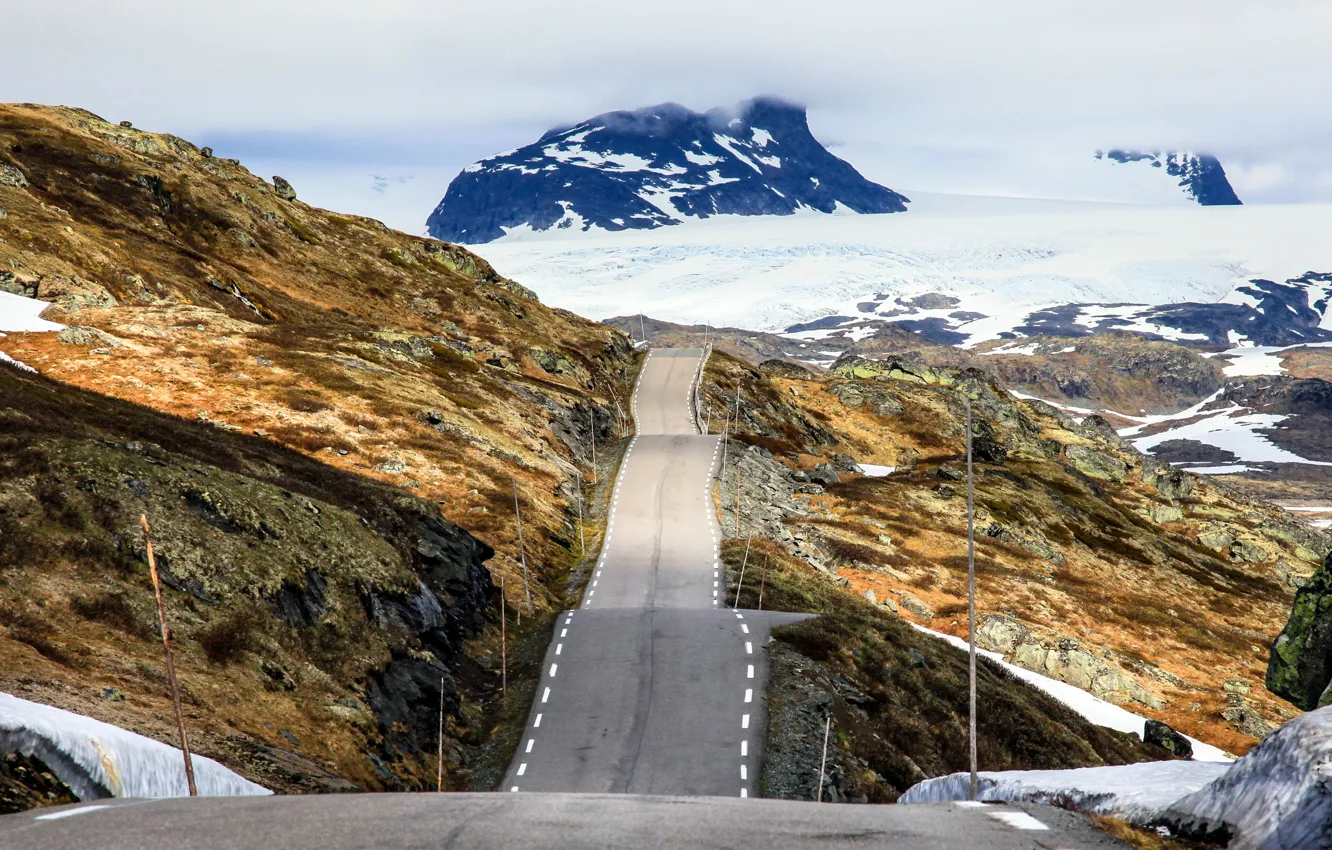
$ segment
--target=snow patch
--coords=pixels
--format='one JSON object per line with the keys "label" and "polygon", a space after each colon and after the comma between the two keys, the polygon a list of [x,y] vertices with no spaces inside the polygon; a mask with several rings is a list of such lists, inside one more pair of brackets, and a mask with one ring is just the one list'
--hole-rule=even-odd
{"label": "snow patch", "polygon": [[[1112,815],[1139,824],[1149,824],[1158,813],[1185,794],[1199,789],[1226,773],[1231,765],[1213,762],[1183,761],[1162,761],[1123,765],[1061,770],[989,771],[979,773],[977,799],[982,802],[1033,803],[1071,808],[1094,814]],[[949,802],[970,799],[970,773],[955,773],[918,783],[907,790],[897,801],[904,804]]]}
{"label": "snow patch", "polygon": [[885,477],[891,474],[896,470],[896,466],[888,466],[872,464],[857,463],[857,467],[863,475],[870,477]]}
{"label": "snow patch", "polygon": [[[188,792],[182,752],[177,748],[88,717],[0,692],[0,752],[16,751],[41,758],[82,800],[116,797],[154,797],[185,796]],[[249,796],[266,795],[272,792],[249,781],[211,759],[194,754],[193,763],[200,796]]]}

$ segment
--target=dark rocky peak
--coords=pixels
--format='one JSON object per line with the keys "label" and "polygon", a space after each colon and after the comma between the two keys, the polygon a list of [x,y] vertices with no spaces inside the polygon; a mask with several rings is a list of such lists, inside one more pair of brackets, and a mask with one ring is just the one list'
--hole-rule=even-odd
{"label": "dark rocky peak", "polygon": [[1140,162],[1149,163],[1151,167],[1163,169],[1169,176],[1178,179],[1178,184],[1190,198],[1205,206],[1216,205],[1238,205],[1242,204],[1231,185],[1219,160],[1210,154],[1174,151],[1145,151],[1113,149],[1105,152],[1097,151],[1095,155],[1097,159],[1106,159],[1120,164]]}
{"label": "dark rocky peak", "polygon": [[451,183],[443,200],[427,221],[430,234],[442,240],[475,244],[492,241],[515,229],[625,230],[654,228],[715,215],[788,215],[804,209],[826,212],[887,213],[905,211],[908,198],[864,178],[851,165],[831,154],[810,132],[804,108],[773,98],[756,98],[732,110],[715,109],[701,114],[676,104],[607,113],[569,127],[552,129],[532,144],[482,160],[464,169]]}

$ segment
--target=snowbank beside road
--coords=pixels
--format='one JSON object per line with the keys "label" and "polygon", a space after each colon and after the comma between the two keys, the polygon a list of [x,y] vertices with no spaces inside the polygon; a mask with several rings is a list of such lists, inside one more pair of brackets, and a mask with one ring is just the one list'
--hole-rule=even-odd
{"label": "snowbank beside road", "polygon": [[[1181,761],[1162,761],[1127,765],[1057,770],[983,772],[979,774],[978,800],[985,802],[1027,802],[1064,807],[1095,814],[1112,815],[1140,825],[1152,822],[1161,811],[1185,794],[1199,789],[1226,773],[1230,765],[1213,762]],[[957,773],[917,783],[903,794],[898,803],[923,803],[965,800],[969,798],[970,780],[968,773]]]}
{"label": "snowbank beside road", "polygon": [[[115,797],[151,797],[184,796],[188,793],[181,750],[92,718],[0,693],[0,753],[16,751],[41,758],[82,800]],[[266,795],[272,792],[245,779],[211,759],[194,754],[193,763],[200,796],[249,796]]]}
{"label": "snowbank beside road", "polygon": [[1226,850],[1299,850],[1329,846],[1332,836],[1332,705],[1299,716],[1287,722],[1237,762],[1224,775],[1208,785],[1174,801],[1160,818],[1178,834],[1195,835],[1215,834],[1224,829],[1231,837]]}

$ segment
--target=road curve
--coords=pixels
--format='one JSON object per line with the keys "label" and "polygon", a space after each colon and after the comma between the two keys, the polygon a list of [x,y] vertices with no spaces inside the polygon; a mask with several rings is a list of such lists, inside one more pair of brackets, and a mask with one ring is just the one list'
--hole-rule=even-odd
{"label": "road curve", "polygon": [[632,398],[638,433],[627,450],[613,492],[606,539],[579,609],[559,615],[527,726],[502,788],[509,791],[526,791],[746,797],[755,795],[766,719],[762,694],[767,673],[763,648],[770,625],[800,618],[796,615],[728,610],[718,550],[719,533],[710,493],[721,445],[718,437],[698,434],[691,400],[703,353],[697,349],[651,351]]}

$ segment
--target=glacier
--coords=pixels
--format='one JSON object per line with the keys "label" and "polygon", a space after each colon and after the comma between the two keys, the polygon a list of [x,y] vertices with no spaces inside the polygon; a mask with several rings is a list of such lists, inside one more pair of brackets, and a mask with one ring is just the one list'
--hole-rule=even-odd
{"label": "glacier", "polygon": [[[85,716],[0,692],[0,753],[15,751],[40,758],[83,800],[117,797],[155,797],[186,796],[188,792],[181,749]],[[194,754],[192,760],[200,796],[255,796],[272,794],[269,790],[238,775],[210,758]]]}

